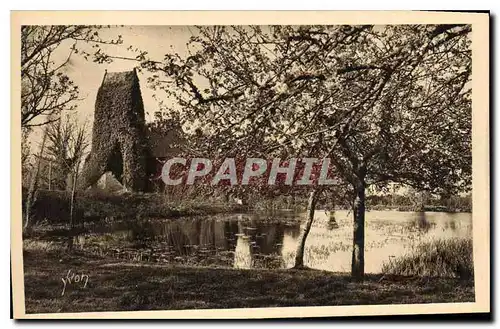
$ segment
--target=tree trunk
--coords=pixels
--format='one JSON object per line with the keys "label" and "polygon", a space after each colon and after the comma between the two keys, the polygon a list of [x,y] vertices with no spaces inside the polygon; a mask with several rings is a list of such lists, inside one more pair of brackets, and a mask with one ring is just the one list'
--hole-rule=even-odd
{"label": "tree trunk", "polygon": [[351,274],[353,278],[361,279],[364,275],[364,253],[365,237],[364,233],[365,225],[365,189],[364,184],[359,184],[356,188],[356,195],[354,205],[353,214],[354,218],[353,237],[352,264],[351,262]]}
{"label": "tree trunk", "polygon": [[335,213],[335,200],[332,196],[330,200],[330,201],[328,217],[328,226],[330,229],[337,228],[338,228],[338,224],[336,220]]}
{"label": "tree trunk", "polygon": [[301,234],[297,248],[294,268],[299,269],[304,267],[304,262],[303,260],[304,256],[304,252],[306,240],[312,225],[314,218],[315,209],[317,200],[318,191],[313,189],[310,193],[308,204],[307,221],[304,228],[301,233]]}
{"label": "tree trunk", "polygon": [[[77,161],[73,168],[70,172],[71,187],[70,204],[69,223],[70,221],[70,233],[68,237],[68,250],[73,250],[74,240],[76,236],[75,229],[75,211],[77,204],[76,205],[77,184],[79,171],[80,161]],[[80,225],[82,218],[78,217]]]}
{"label": "tree trunk", "polygon": [[72,187],[71,191],[70,208],[70,226],[72,231],[74,227],[74,212],[76,205],[75,206],[76,194],[76,186],[77,186],[79,163],[77,163],[72,174]]}
{"label": "tree trunk", "polygon": [[25,206],[25,218],[24,231],[29,227],[31,216],[33,206],[36,201],[38,192],[39,174],[44,150],[47,136],[47,129],[45,129],[43,135],[42,142],[37,160],[34,170],[31,176],[31,180],[26,199]]}
{"label": "tree trunk", "polygon": [[52,161],[50,161],[49,164],[48,180],[48,189],[50,192],[51,188],[51,184],[52,176],[51,178],[52,166]]}

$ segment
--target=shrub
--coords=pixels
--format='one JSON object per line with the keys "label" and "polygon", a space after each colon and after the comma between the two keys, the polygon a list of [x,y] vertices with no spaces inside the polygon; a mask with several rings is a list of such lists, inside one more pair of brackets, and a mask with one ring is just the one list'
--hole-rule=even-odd
{"label": "shrub", "polygon": [[451,277],[466,279],[472,279],[474,274],[473,257],[473,247],[471,238],[453,238],[455,239],[437,240],[423,243],[419,245],[408,255],[394,259],[383,265],[382,272],[388,274],[403,275],[410,276],[414,275],[419,276],[428,276]]}
{"label": "shrub", "polygon": [[[163,194],[149,193],[128,193],[114,194],[106,191],[95,189],[96,190],[80,191],[76,198],[75,223],[80,223],[112,219],[121,220],[131,220],[143,218],[172,218],[183,216],[205,215],[241,211],[245,211],[246,207],[236,204],[218,202],[212,199],[189,199],[181,201],[167,201]],[[33,208],[34,216],[33,224],[39,223],[56,224],[69,224],[70,193],[66,191],[57,191],[39,190],[39,196]]]}

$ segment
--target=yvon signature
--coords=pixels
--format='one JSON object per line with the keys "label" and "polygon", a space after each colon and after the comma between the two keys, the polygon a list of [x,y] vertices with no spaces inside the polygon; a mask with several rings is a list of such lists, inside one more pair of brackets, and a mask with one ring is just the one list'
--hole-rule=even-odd
{"label": "yvon signature", "polygon": [[79,283],[77,284],[83,285],[83,288],[86,288],[89,280],[89,276],[85,274],[78,274],[72,273],[70,268],[67,273],[66,277],[61,278],[61,279],[63,283],[63,287],[62,291],[61,296],[64,296],[66,289],[68,285]]}

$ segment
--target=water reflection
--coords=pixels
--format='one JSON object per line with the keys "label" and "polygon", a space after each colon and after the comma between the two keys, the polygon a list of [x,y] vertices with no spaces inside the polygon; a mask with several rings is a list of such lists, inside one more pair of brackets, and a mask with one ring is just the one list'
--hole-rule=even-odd
{"label": "water reflection", "polygon": [[242,223],[238,223],[238,228],[239,228],[237,236],[237,240],[234,255],[234,268],[251,268],[253,264],[253,256],[252,247],[250,241],[250,237],[243,232],[243,228]]}
{"label": "water reflection", "polygon": [[456,222],[452,219],[451,220],[446,222],[445,224],[445,228],[448,229],[452,229],[450,230],[455,231],[457,228]]}
{"label": "water reflection", "polygon": [[[218,266],[241,268],[281,268],[292,267],[304,214],[278,213],[271,215],[255,213],[191,219],[130,221],[89,227],[90,234],[84,234],[74,237],[73,242],[74,246],[91,252],[123,259],[183,265]],[[365,243],[366,273],[379,272],[382,264],[392,257],[396,257],[405,253],[414,245],[426,239],[439,238],[468,237],[472,235],[471,213],[454,214],[372,211],[367,213],[366,224]],[[336,211],[334,217],[330,212],[318,211],[306,245],[304,260],[306,265],[313,268],[334,271],[349,271],[351,258],[352,214],[345,211]]]}
{"label": "water reflection", "polygon": [[339,225],[337,222],[335,215],[335,211],[332,211],[328,212],[328,226],[327,226],[329,230],[339,229]]}
{"label": "water reflection", "polygon": [[412,229],[419,232],[423,233],[427,233],[432,227],[436,225],[435,223],[431,223],[426,217],[426,213],[422,211],[423,212],[416,212],[414,218],[410,221],[409,226],[410,231]]}

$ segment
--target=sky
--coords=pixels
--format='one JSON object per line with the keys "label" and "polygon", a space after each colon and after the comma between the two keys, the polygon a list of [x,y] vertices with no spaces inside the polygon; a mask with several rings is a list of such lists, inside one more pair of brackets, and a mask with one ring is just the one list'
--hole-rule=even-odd
{"label": "sky", "polygon": [[[195,31],[195,27],[185,26],[153,25],[149,26],[127,26],[103,28],[98,33],[103,40],[112,40],[121,35],[124,43],[120,45],[101,45],[101,49],[109,55],[123,57],[134,57],[138,54],[128,50],[129,46],[148,52],[148,57],[154,60],[161,61],[166,53],[179,53],[182,57],[187,51],[186,44]],[[91,127],[93,122],[93,115],[97,93],[104,76],[105,71],[114,72],[130,71],[139,64],[135,61],[116,59],[111,64],[102,64],[94,63],[91,58],[85,60],[81,55],[73,54],[70,61],[63,71],[74,81],[81,91],[79,95],[80,101],[76,102],[77,108],[75,114],[79,121]],[[157,102],[153,97],[153,91],[147,85],[147,72],[138,72],[139,76],[143,101],[145,109],[146,121],[151,121],[155,111],[159,109]],[[72,42],[62,43],[52,57],[56,65],[65,61],[70,53]],[[78,42],[78,48],[91,53],[95,51],[90,43]],[[36,129],[29,140],[41,141],[41,129]]]}
{"label": "sky", "polygon": [[[101,45],[101,49],[110,56],[135,57],[137,54],[127,49],[131,46],[148,52],[148,56],[154,60],[162,60],[165,54],[176,52],[182,55],[186,52],[186,44],[192,35],[192,27],[182,26],[124,26],[120,27],[110,27],[99,30],[100,37],[104,40],[116,39],[121,34],[124,43],[117,45]],[[77,106],[76,110],[67,113],[75,116],[81,124],[86,124],[88,137],[91,138],[94,111],[97,92],[102,82],[105,71],[114,72],[130,71],[139,63],[134,61],[117,59],[108,64],[100,64],[93,62],[90,57],[87,61],[80,54],[73,54],[63,71],[80,88],[79,99],[75,104]],[[159,109],[157,102],[153,97],[153,91],[147,85],[147,72],[138,72],[146,117],[146,121],[152,120],[155,111]],[[70,53],[71,41],[61,44],[54,53],[52,58],[56,66],[64,62]],[[42,138],[42,128],[35,128],[28,138],[31,144],[32,151],[38,148]],[[77,45],[78,49],[92,53],[96,50],[90,45],[80,41]]]}
{"label": "sky", "polygon": [[[136,55],[126,49],[130,46],[147,51],[152,59],[161,60],[166,53],[173,52],[185,53],[186,43],[192,34],[187,27],[175,26],[127,26],[106,29],[99,31],[102,39],[116,39],[119,34],[123,37],[123,44],[100,47],[109,55],[125,57],[132,57]],[[78,119],[92,122],[94,107],[98,89],[102,81],[105,71],[112,72],[131,71],[138,63],[134,61],[115,59],[111,64],[96,64],[91,59],[85,60],[82,56],[73,55],[71,61],[66,70],[66,74],[80,87],[80,97],[84,99],[78,103]],[[157,103],[153,98],[153,91],[146,86],[147,73],[139,73],[141,91],[146,112],[151,115],[145,119],[152,118],[152,114],[158,109]],[[61,48],[57,55],[56,60],[61,60],[67,57],[69,50],[69,44]],[[93,51],[90,45],[82,44],[77,45],[83,50]]]}
{"label": "sky", "polygon": [[[102,50],[109,55],[123,57],[135,57],[135,53],[126,49],[130,47],[148,51],[148,57],[154,60],[162,61],[164,54],[178,52],[182,57],[186,52],[186,44],[194,31],[192,27],[182,26],[125,26],[106,28],[98,32],[103,40],[115,39],[121,34],[124,43],[120,45],[107,45],[101,46]],[[64,71],[79,87],[81,100],[76,103],[77,109],[73,112],[81,123],[87,123],[89,141],[91,137],[94,111],[96,96],[106,70],[112,72],[130,71],[139,63],[131,60],[115,59],[112,63],[106,64],[93,63],[92,59],[86,60],[78,54],[74,54]],[[152,120],[155,111],[159,109],[157,102],[153,97],[153,90],[149,89],[146,81],[148,72],[138,72],[147,121]],[[71,42],[61,45],[53,57],[56,64],[65,61],[70,51]],[[32,147],[36,148],[41,138],[41,128],[35,130],[30,139],[33,143]],[[91,53],[95,51],[90,44],[78,43],[78,48]]]}

